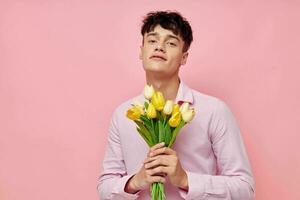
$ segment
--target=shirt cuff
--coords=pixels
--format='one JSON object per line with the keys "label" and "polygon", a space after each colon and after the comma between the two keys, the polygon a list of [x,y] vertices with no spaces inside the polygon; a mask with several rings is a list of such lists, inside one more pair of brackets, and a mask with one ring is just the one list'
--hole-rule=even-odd
{"label": "shirt cuff", "polygon": [[134,194],[129,193],[125,192],[125,186],[127,182],[134,174],[130,175],[127,175],[122,177],[120,181],[118,182],[116,187],[113,187],[116,189],[112,192],[115,193],[125,198],[125,199],[132,200],[137,199],[139,196],[140,191]]}
{"label": "shirt cuff", "polygon": [[188,179],[188,191],[182,190],[183,189],[179,189],[179,193],[181,197],[187,200],[198,199],[203,199],[206,197],[205,190],[205,183],[206,179],[202,179],[198,176],[204,176],[199,174],[187,171],[186,171]]}

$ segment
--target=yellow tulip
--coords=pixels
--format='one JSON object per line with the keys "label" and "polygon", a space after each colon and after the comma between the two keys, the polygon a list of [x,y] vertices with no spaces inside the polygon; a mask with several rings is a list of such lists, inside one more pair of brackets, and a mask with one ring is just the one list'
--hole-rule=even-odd
{"label": "yellow tulip", "polygon": [[187,112],[182,113],[182,118],[187,124],[189,122],[194,118],[195,114],[194,109],[190,109],[186,111]]}
{"label": "yellow tulip", "polygon": [[162,93],[158,91],[157,92],[156,91],[152,97],[151,102],[154,106],[156,110],[161,111],[163,110],[165,104],[165,100]]}
{"label": "yellow tulip", "polygon": [[146,85],[144,88],[144,97],[149,100],[151,99],[155,91],[154,90],[153,86],[151,85]]}
{"label": "yellow tulip", "polygon": [[141,114],[140,110],[136,107],[131,107],[133,108],[130,108],[127,112],[126,116],[130,119],[133,120],[137,120],[139,119]]}
{"label": "yellow tulip", "polygon": [[167,115],[170,115],[172,113],[173,107],[173,101],[171,100],[167,100],[167,101],[163,109],[163,113]]}
{"label": "yellow tulip", "polygon": [[138,108],[141,113],[141,115],[144,115],[145,114],[144,105],[138,101],[134,101],[133,104],[134,107]]}
{"label": "yellow tulip", "polygon": [[156,111],[154,105],[151,103],[149,103],[147,110],[147,117],[150,118],[156,118],[156,114],[157,116]]}
{"label": "yellow tulip", "polygon": [[173,116],[175,113],[180,111],[180,106],[178,104],[174,104],[172,114]]}
{"label": "yellow tulip", "polygon": [[180,107],[180,112],[182,113],[186,112],[189,108],[189,103],[188,102],[184,102]]}
{"label": "yellow tulip", "polygon": [[169,122],[168,122],[171,127],[176,127],[180,124],[181,120],[181,113],[180,112],[176,112],[174,115],[173,114],[169,120]]}

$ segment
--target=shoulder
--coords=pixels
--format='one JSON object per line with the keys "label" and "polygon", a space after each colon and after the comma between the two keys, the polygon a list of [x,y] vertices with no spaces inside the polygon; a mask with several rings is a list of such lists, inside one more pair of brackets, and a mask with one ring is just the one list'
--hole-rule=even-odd
{"label": "shoulder", "polygon": [[200,115],[200,120],[207,119],[209,132],[210,133],[212,138],[214,138],[218,137],[222,135],[227,131],[225,130],[238,130],[238,125],[233,113],[225,101],[217,97],[202,93],[198,91],[194,90],[193,89],[194,101],[196,106],[195,106],[198,111]]}
{"label": "shoulder", "polygon": [[199,106],[203,109],[204,108],[209,110],[212,112],[221,112],[226,110],[229,109],[225,101],[215,96],[210,95],[199,91],[194,89],[191,89],[191,90],[193,94],[194,102],[195,106]]}
{"label": "shoulder", "polygon": [[210,123],[211,127],[215,127],[217,129],[216,127],[237,127],[237,123],[234,114],[230,108],[225,101],[221,99],[214,96],[208,95],[195,90],[193,90],[195,98],[195,102],[199,101],[202,106],[198,109],[204,109],[209,116],[210,116]]}

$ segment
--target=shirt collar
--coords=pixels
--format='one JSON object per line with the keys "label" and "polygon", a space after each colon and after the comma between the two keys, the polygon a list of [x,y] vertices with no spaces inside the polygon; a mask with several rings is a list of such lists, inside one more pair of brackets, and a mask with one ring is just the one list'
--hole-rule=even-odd
{"label": "shirt collar", "polygon": [[192,91],[185,83],[184,84],[182,80],[179,80],[180,82],[177,94],[175,101],[177,103],[180,105],[185,102],[188,102],[191,106],[194,102],[194,100]]}

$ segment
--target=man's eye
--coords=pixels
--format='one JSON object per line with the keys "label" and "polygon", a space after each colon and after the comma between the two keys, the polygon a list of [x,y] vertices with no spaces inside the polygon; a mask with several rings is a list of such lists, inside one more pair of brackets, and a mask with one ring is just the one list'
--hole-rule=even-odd
{"label": "man's eye", "polygon": [[150,40],[147,42],[151,43],[155,43],[157,41],[155,40]]}
{"label": "man's eye", "polygon": [[171,42],[167,43],[171,46],[175,47],[176,45],[177,47],[176,43]]}

